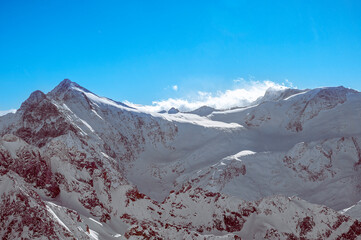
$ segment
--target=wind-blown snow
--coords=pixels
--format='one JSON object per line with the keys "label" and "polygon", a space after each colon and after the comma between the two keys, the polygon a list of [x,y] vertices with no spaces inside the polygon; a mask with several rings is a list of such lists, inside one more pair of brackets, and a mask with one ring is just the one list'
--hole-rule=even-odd
{"label": "wind-blown snow", "polygon": [[163,110],[167,111],[173,107],[178,109],[183,112],[192,111],[201,107],[206,106],[218,109],[230,109],[236,107],[242,107],[247,106],[256,100],[260,97],[264,95],[267,89],[271,88],[279,90],[286,89],[285,84],[278,84],[268,80],[266,81],[255,81],[243,82],[242,87],[235,86],[235,88],[223,91],[219,91],[215,93],[199,91],[196,97],[184,98],[171,98],[164,100],[154,101],[152,105],[138,105],[128,102],[126,103],[138,109],[143,111],[154,112],[159,112]]}

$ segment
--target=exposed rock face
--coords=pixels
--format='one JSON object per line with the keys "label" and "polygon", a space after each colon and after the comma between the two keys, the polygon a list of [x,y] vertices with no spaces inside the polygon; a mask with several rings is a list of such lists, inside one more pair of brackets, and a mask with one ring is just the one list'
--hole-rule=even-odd
{"label": "exposed rock face", "polygon": [[0,165],[6,172],[11,171],[16,173],[26,182],[32,184],[36,188],[45,190],[45,194],[50,197],[54,198],[59,195],[60,191],[58,183],[57,183],[48,163],[43,159],[39,150],[35,147],[29,145],[24,142],[19,138],[13,135],[5,135],[1,141],[0,139]]}
{"label": "exposed rock face", "polygon": [[[54,216],[44,200],[39,196],[37,192],[32,189],[32,186],[22,180],[20,176],[10,172],[6,173],[2,172],[0,178],[1,195],[0,198],[0,232],[2,239],[75,239],[79,237],[83,239],[90,239],[83,231],[76,230],[74,233]],[[80,216],[75,212],[68,209],[64,209],[64,218],[76,225],[80,227],[83,225]]]}
{"label": "exposed rock face", "polygon": [[179,113],[179,110],[173,107],[172,108],[168,110],[168,114],[174,114]]}
{"label": "exposed rock face", "polygon": [[[359,202],[361,198],[360,171],[361,160],[359,119],[350,113],[357,115],[361,108],[361,97],[358,92],[340,87],[300,91],[288,89],[281,92],[267,91],[266,96],[247,108],[221,111],[205,108],[193,113],[161,114],[149,114],[107,98],[100,97],[70,80],[64,80],[54,90],[47,94],[37,91],[30,96],[16,113],[0,117],[0,235],[2,239],[209,239],[356,239],[361,236],[361,226],[360,221],[334,211],[343,209]],[[355,206],[352,213],[355,217],[359,208]]]}
{"label": "exposed rock face", "polygon": [[18,122],[18,125],[14,126],[10,131],[24,140],[28,143],[40,147],[44,146],[50,139],[66,134],[69,131],[77,132],[76,128],[69,122],[59,109],[45,94],[40,91],[35,91],[37,92],[32,93],[28,99],[22,104],[17,114],[21,117],[21,121]]}

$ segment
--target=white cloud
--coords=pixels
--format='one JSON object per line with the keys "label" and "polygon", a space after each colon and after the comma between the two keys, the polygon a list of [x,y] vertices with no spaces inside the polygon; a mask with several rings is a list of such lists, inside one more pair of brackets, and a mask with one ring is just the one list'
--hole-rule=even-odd
{"label": "white cloud", "polygon": [[242,78],[240,78],[233,80],[234,83],[238,83],[245,82],[245,79],[241,77]]}
{"label": "white cloud", "polygon": [[11,113],[15,113],[16,111],[16,109],[9,109],[11,110],[0,111],[0,116],[7,115],[5,114]]}
{"label": "white cloud", "polygon": [[178,89],[178,87],[179,86],[176,85],[172,86],[172,89],[175,91],[179,90]]}
{"label": "white cloud", "polygon": [[294,86],[292,82],[291,82],[287,79],[285,79],[285,85],[289,86],[291,88],[296,88],[298,87]]}
{"label": "white cloud", "polygon": [[239,78],[240,81],[234,82],[238,84],[241,83],[242,86],[232,89],[224,91],[219,91],[215,93],[207,92],[203,92],[199,91],[196,97],[192,98],[170,98],[166,100],[156,101],[153,102],[152,105],[145,106],[141,106],[137,105],[127,102],[127,104],[135,107],[139,109],[154,112],[158,112],[162,110],[168,110],[173,107],[177,108],[181,111],[191,111],[196,109],[202,106],[207,106],[212,107],[218,109],[229,109],[235,107],[241,107],[246,106],[265,94],[266,90],[270,88],[279,89],[285,89],[292,84],[288,81],[282,84],[278,84],[271,81],[256,81],[252,80],[248,82],[241,78]]}

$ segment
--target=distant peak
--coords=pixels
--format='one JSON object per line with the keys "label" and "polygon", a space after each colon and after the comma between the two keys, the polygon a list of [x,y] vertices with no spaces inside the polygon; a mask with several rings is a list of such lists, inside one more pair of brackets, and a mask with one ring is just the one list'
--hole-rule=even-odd
{"label": "distant peak", "polygon": [[268,88],[263,96],[259,98],[253,103],[258,104],[265,102],[273,101],[277,101],[281,100],[286,99],[291,96],[300,93],[307,91],[309,90],[302,90],[284,87],[285,88],[275,88],[271,87],[269,88]]}
{"label": "distant peak", "polygon": [[338,86],[336,87],[326,87],[320,88],[320,91],[336,92],[345,92],[352,93],[356,93],[359,92],[353,89],[344,87],[345,86]]}
{"label": "distant peak", "polygon": [[173,107],[170,109],[169,108],[168,114],[174,114],[179,113],[179,110]]}
{"label": "distant peak", "polygon": [[188,113],[190,113],[195,114],[201,116],[206,116],[210,114],[215,111],[216,111],[216,109],[208,106],[202,106]]}

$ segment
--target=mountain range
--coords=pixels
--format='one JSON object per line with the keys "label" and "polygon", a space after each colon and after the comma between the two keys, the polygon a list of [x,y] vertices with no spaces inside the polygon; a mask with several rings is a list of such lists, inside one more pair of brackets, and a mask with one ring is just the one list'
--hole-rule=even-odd
{"label": "mountain range", "polygon": [[225,110],[219,110],[205,106],[191,112],[179,112],[176,108],[157,113],[139,109],[108,98],[99,96],[67,78],[47,94],[40,91],[33,92],[17,111],[0,117],[0,236],[4,239],[241,239],[361,239],[361,92],[343,87],[331,87],[301,90],[297,89],[268,89],[264,96],[247,106]]}

